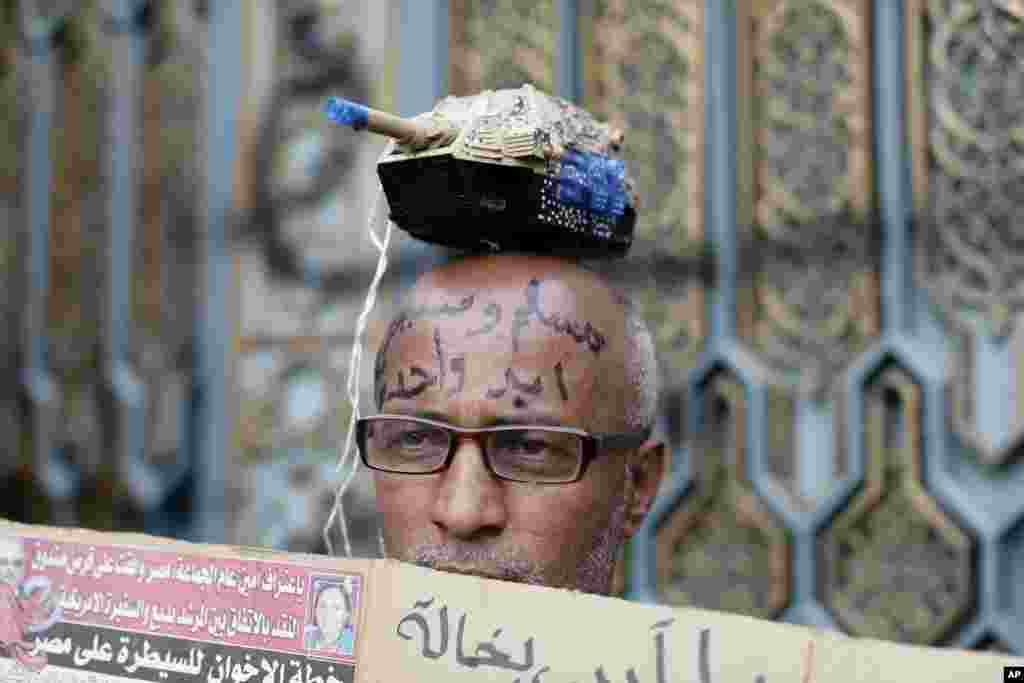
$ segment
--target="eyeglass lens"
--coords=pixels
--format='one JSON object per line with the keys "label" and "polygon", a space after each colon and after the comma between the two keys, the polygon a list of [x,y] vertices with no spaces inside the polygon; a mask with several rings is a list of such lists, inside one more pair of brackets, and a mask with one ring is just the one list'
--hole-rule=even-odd
{"label": "eyeglass lens", "polygon": [[[581,438],[575,434],[550,430],[525,428],[482,433],[478,436],[492,467],[498,476],[518,481],[555,483],[575,480],[581,465],[583,448]],[[371,466],[398,473],[420,474],[435,471],[443,465],[451,447],[452,434],[444,428],[414,421],[386,419],[368,423],[364,439],[365,456]]]}

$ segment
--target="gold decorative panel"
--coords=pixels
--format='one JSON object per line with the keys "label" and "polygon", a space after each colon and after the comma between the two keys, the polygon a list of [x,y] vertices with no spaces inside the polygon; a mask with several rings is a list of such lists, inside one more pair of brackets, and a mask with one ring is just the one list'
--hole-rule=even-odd
{"label": "gold decorative panel", "polygon": [[921,644],[938,644],[973,606],[975,586],[973,563],[973,542],[957,522],[950,518],[924,488],[922,466],[924,461],[921,389],[905,371],[889,366],[865,389],[864,418],[865,473],[863,487],[838,515],[824,533],[820,541],[823,601],[845,630],[854,635]]}
{"label": "gold decorative panel", "polygon": [[[193,381],[190,352],[196,311],[194,265],[199,252],[189,251],[195,235],[197,167],[183,168],[161,150],[195,146],[195,135],[184,146],[165,123],[176,110],[173,96],[158,101],[165,91],[187,89],[187,80],[159,72],[168,55],[154,29],[166,8],[181,4],[160,0],[147,9],[145,22],[119,22],[123,2],[8,3],[1,13],[18,17],[23,27],[37,27],[53,48],[45,68],[24,35],[16,35],[4,46],[3,65],[18,70],[8,77],[39,89],[19,102],[24,145],[32,123],[49,133],[49,159],[32,158],[33,174],[25,170],[16,183],[23,207],[41,189],[49,201],[49,222],[19,226],[19,262],[27,261],[28,236],[45,244],[47,267],[45,284],[19,266],[17,291],[27,309],[45,301],[45,326],[22,320],[21,353],[26,355],[45,344],[44,360],[30,371],[51,390],[43,393],[21,387],[26,410],[10,415],[0,407],[0,422],[16,421],[24,439],[12,449],[22,453],[15,498],[28,497],[44,514],[25,516],[35,521],[101,528],[141,529],[141,508],[148,508],[147,519],[159,519],[162,506],[190,469],[184,442],[190,415],[187,404]],[[127,272],[133,279],[123,283],[133,305],[125,311],[109,284]],[[115,188],[112,173],[125,169],[128,164],[129,187]],[[161,305],[168,291],[183,301],[176,309]],[[125,224],[115,223],[124,208],[132,212]],[[39,116],[53,97],[52,118]],[[152,220],[166,209],[172,214],[163,222]],[[114,228],[125,233],[110,247]],[[148,466],[163,466],[158,477]]]}
{"label": "gold decorative panel", "polygon": [[163,244],[162,177],[163,127],[160,115],[161,82],[159,78],[150,72],[142,80],[141,104],[143,112],[142,129],[141,187],[140,200],[141,206],[138,267],[135,272],[137,283],[134,293],[135,297],[136,320],[146,329],[154,333],[159,333],[162,306]]}
{"label": "gold decorative panel", "polygon": [[516,87],[528,82],[544,92],[552,93],[555,87],[554,78],[555,45],[559,19],[556,15],[554,0],[534,0],[515,2],[449,0],[449,94],[459,96],[471,94],[480,90]]}
{"label": "gold decorative panel", "polygon": [[699,263],[704,243],[703,208],[703,125],[704,121],[703,0],[601,0],[593,4],[593,14],[580,19],[584,59],[584,104],[600,117],[622,126],[626,132],[625,153],[641,195],[641,208],[629,262],[639,264],[634,297],[651,326],[665,369],[673,379],[681,379],[702,347],[705,334],[705,298]]}
{"label": "gold decorative panel", "polygon": [[909,129],[914,155],[912,168],[916,207],[923,228],[920,243],[920,278],[935,299],[948,313],[979,321],[994,335],[1004,336],[1015,326],[1017,315],[1024,310],[1024,244],[1015,228],[1024,209],[1024,109],[1019,105],[1024,94],[1024,75],[1019,67],[1024,56],[1024,16],[1013,10],[1015,3],[980,0],[976,2],[914,0],[908,3],[908,54],[911,115]]}
{"label": "gold decorative panel", "polygon": [[[0,108],[0,223],[14,227],[25,214],[18,197],[19,185],[24,182],[26,172],[25,155],[28,133],[27,98],[17,73],[18,55],[13,45],[17,38],[16,23],[12,12],[0,12],[0,101],[6,104]],[[0,232],[0,322],[3,326],[0,336],[0,356],[11,356],[18,341],[18,315],[22,306],[20,281],[22,277],[19,236],[27,231],[8,228]],[[14,416],[13,401],[7,400],[5,391],[0,393],[0,430],[8,428],[13,435]],[[0,457],[11,463],[15,460],[12,439],[0,439]],[[0,477],[9,468],[0,464]],[[0,367],[4,367],[8,361],[0,361]],[[10,456],[5,455],[10,448]]]}
{"label": "gold decorative panel", "polygon": [[[987,464],[1000,464],[1013,456],[1024,433],[1024,367],[1018,320],[1024,309],[1024,245],[1018,225],[1024,212],[1024,74],[1019,67],[1024,59],[1024,17],[1020,3],[988,0],[965,2],[912,0],[907,6],[908,130],[911,146],[915,217],[918,226],[915,249],[917,279],[962,342],[951,371],[953,427]],[[973,335],[984,335],[1009,344],[1016,375],[1015,415],[1008,440],[1000,444],[982,434],[975,424],[973,401],[975,378],[972,359]]]}
{"label": "gold decorative panel", "polygon": [[[24,162],[24,138],[27,134],[27,107],[24,101],[19,102],[19,80],[17,72],[19,55],[14,47],[17,39],[16,19],[12,12],[0,12],[0,101],[19,104],[0,108],[0,199],[13,203],[16,198],[19,174]],[[0,268],[4,262],[0,260]]]}
{"label": "gold decorative panel", "polygon": [[747,401],[743,387],[736,378],[720,370],[710,379],[704,394],[703,432],[696,436],[691,451],[693,485],[657,531],[657,586],[660,597],[665,603],[731,611],[764,618],[774,618],[787,606],[790,594],[790,550],[788,536],[783,525],[753,491],[746,473],[748,438],[746,426]]}
{"label": "gold decorative panel", "polygon": [[96,353],[100,344],[104,314],[102,307],[108,239],[105,222],[107,213],[106,142],[108,135],[108,54],[98,33],[102,15],[96,9],[87,7],[68,18],[65,32],[70,36],[59,56],[61,66],[51,151],[53,163],[53,184],[49,249],[49,268],[48,319],[51,368],[62,380],[78,384],[96,380],[100,371]]}
{"label": "gold decorative panel", "polygon": [[[52,444],[66,454],[68,462],[84,479],[82,501],[77,507],[58,500],[47,491],[53,513],[98,528],[116,527],[116,497],[101,495],[100,491],[113,489],[113,485],[98,480],[114,481],[109,444],[104,441],[110,411],[104,412],[104,368],[100,352],[106,340],[104,330],[109,235],[108,212],[109,183],[107,162],[109,131],[110,55],[100,29],[104,15],[96,6],[85,5],[66,17],[63,31],[67,38],[55,56],[59,61],[57,99],[51,141],[52,180],[47,301],[48,362],[59,391]],[[43,470],[36,463],[36,477]]]}
{"label": "gold decorative panel", "polygon": [[[18,195],[27,173],[26,152],[28,132],[28,112],[30,105],[26,86],[19,77],[19,55],[15,48],[17,37],[17,18],[11,8],[0,12],[0,102],[5,103],[0,108],[0,224],[8,226],[0,230],[0,340],[0,372],[6,373],[14,371],[15,353],[20,341],[21,321],[25,309],[23,279],[27,269],[23,267],[26,251],[24,245],[28,241],[20,238],[29,231],[16,227],[26,216],[23,201]],[[6,381],[7,386],[0,390],[0,493],[6,481],[16,482],[14,474],[20,460],[22,433],[16,395],[17,387]],[[0,505],[0,515],[10,514]]]}
{"label": "gold decorative panel", "polygon": [[191,384],[190,346],[193,342],[196,293],[193,287],[182,285],[200,280],[200,268],[198,195],[193,186],[196,163],[202,158],[201,139],[202,130],[201,55],[190,42],[201,31],[200,18],[178,3],[162,0],[150,7],[152,27],[145,44],[147,60],[141,68],[126,64],[122,68],[139,68],[136,84],[140,134],[138,138],[137,222],[132,259],[132,341],[130,354],[136,372],[149,389],[145,427],[147,457],[154,462],[171,462],[187,448],[182,436]]}
{"label": "gold decorative panel", "polygon": [[737,331],[780,375],[781,382],[820,399],[849,360],[879,334],[879,299],[875,241],[867,220],[872,210],[872,171],[870,41],[870,4],[859,0],[737,2],[739,141],[738,226],[753,226],[739,234],[741,281],[738,285]]}
{"label": "gold decorative panel", "polygon": [[178,283],[196,281],[201,260],[196,244],[200,217],[196,208],[193,184],[195,171],[202,164],[202,55],[192,45],[200,20],[178,3],[162,0],[153,5],[153,31],[147,44],[147,67],[139,76],[138,104],[141,123],[139,170],[139,217],[132,275],[134,280],[133,305],[134,320],[140,332],[148,337],[158,338],[168,347],[180,347],[191,333],[190,317],[195,306],[194,295],[190,288],[179,287]]}

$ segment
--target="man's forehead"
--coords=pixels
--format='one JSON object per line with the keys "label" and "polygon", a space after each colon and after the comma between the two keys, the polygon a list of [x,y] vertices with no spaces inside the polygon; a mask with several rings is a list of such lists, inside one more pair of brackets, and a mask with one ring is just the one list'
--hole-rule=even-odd
{"label": "man's forehead", "polygon": [[389,404],[391,409],[470,426],[484,426],[501,421],[539,423],[543,420],[525,420],[525,414],[549,416],[551,423],[593,429],[592,419],[599,417],[588,407],[587,399],[614,367],[605,351],[596,353],[587,346],[587,340],[555,332],[535,322],[520,330],[505,322],[491,330],[487,317],[476,311],[460,315],[458,319],[418,320],[390,342],[387,367],[381,378],[384,400],[377,405]]}
{"label": "man's forehead", "polygon": [[[547,322],[549,331],[558,332],[558,325],[550,324],[558,320],[563,328],[570,321],[576,321],[580,330],[589,323],[593,329],[600,329],[606,337],[620,337],[624,328],[625,317],[623,307],[604,286],[556,277],[533,277],[526,273],[520,277],[495,277],[488,280],[464,280],[440,282],[423,281],[412,291],[402,312],[410,330],[413,322],[452,323],[456,326],[473,324],[477,317],[488,323],[488,329],[516,327],[525,331],[529,326]],[[523,324],[514,325],[518,318]]]}
{"label": "man's forehead", "polygon": [[599,412],[589,397],[618,392],[626,342],[625,311],[613,291],[597,275],[566,261],[540,256],[499,255],[487,257],[474,257],[442,265],[423,276],[408,295],[403,311],[388,327],[381,342],[375,366],[376,404],[408,412],[429,408],[470,423],[501,419],[527,409],[541,411],[574,426],[587,427],[592,420],[603,424],[604,411],[614,409],[608,400]]}
{"label": "man's forehead", "polygon": [[446,361],[449,366],[454,358],[465,369],[480,373],[482,363],[496,372],[504,373],[508,367],[518,372],[534,372],[541,367],[549,369],[559,362],[563,367],[574,366],[576,375],[585,368],[594,372],[613,367],[621,354],[623,325],[613,316],[589,314],[585,309],[575,306],[544,285],[537,288],[533,306],[528,305],[526,289],[501,296],[486,292],[427,301],[415,308],[408,309],[382,340],[382,349],[400,365],[403,359],[427,358],[434,362]]}

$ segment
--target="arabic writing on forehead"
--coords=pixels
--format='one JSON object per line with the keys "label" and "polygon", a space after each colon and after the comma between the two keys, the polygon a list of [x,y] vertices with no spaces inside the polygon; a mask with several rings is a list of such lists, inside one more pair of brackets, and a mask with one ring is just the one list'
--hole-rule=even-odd
{"label": "arabic writing on forehead", "polygon": [[531,320],[535,319],[543,326],[557,333],[570,336],[577,344],[585,344],[594,354],[598,354],[607,346],[607,338],[588,321],[574,320],[557,312],[544,313],[540,304],[541,282],[536,279],[530,279],[526,289],[526,306],[514,310],[512,335],[513,349],[518,351],[519,338],[523,329],[529,326]]}
{"label": "arabic writing on forehead", "polygon": [[[479,297],[476,293],[461,296],[458,300],[421,305],[398,315],[388,326],[376,358],[374,373],[374,389],[378,410],[390,399],[414,399],[433,386],[445,391],[450,399],[463,389],[465,377],[465,355],[449,357],[439,328],[434,326],[432,334],[432,351],[434,370],[428,370],[417,364],[399,370],[395,379],[397,386],[389,387],[385,377],[388,367],[388,355],[396,338],[413,327],[416,321],[458,317],[473,308]],[[528,283],[525,292],[525,305],[514,310],[511,326],[512,350],[518,352],[522,331],[535,321],[543,328],[571,338],[578,344],[583,344],[597,356],[607,345],[607,337],[589,321],[577,320],[556,311],[545,311],[540,304],[542,282],[534,277]],[[515,407],[523,408],[544,389],[540,376],[531,381],[522,381],[510,370],[506,372],[504,387],[491,388],[485,393],[488,399],[502,398],[509,388],[516,390]],[[492,301],[483,306],[481,312],[486,320],[482,326],[464,331],[463,336],[469,338],[492,333],[502,320],[502,305]],[[562,400],[568,400],[569,392],[565,380],[563,363],[559,361],[555,368],[557,386]],[[457,378],[454,388],[447,385],[450,373]],[[407,385],[407,378],[413,381]]]}
{"label": "arabic writing on forehead", "polygon": [[531,381],[521,380],[510,366],[504,373],[504,386],[487,389],[486,397],[490,399],[496,399],[504,397],[510,388],[515,393],[514,404],[516,408],[526,408],[531,398],[539,396],[543,393],[543,379],[538,375]]}
{"label": "arabic writing on forehead", "polygon": [[460,297],[456,303],[443,302],[438,304],[428,304],[412,308],[407,313],[406,318],[410,321],[414,321],[422,319],[432,319],[458,316],[472,308],[476,297],[475,293]]}
{"label": "arabic writing on forehead", "polygon": [[[389,393],[384,383],[384,376],[387,370],[387,356],[393,343],[398,336],[412,328],[415,321],[456,317],[471,309],[476,298],[473,293],[462,297],[454,303],[445,302],[416,307],[400,313],[388,326],[375,360],[374,373],[374,383],[378,407],[391,398],[411,398],[419,394],[427,387],[437,382],[437,377],[433,382],[417,384],[408,389],[404,387],[404,377],[399,377],[400,388],[393,394]],[[421,367],[418,372],[410,369],[410,374],[418,374],[425,380]],[[435,328],[435,344],[439,342],[438,333]],[[444,387],[443,366],[440,386]]]}

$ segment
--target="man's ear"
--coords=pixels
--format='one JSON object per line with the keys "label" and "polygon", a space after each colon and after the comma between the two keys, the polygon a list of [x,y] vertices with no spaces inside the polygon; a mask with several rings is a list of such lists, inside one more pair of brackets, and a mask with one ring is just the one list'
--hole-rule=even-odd
{"label": "man's ear", "polygon": [[627,474],[631,479],[632,496],[628,502],[624,531],[627,538],[632,537],[640,527],[648,513],[659,488],[665,468],[666,449],[664,443],[649,439],[635,451],[630,459]]}

